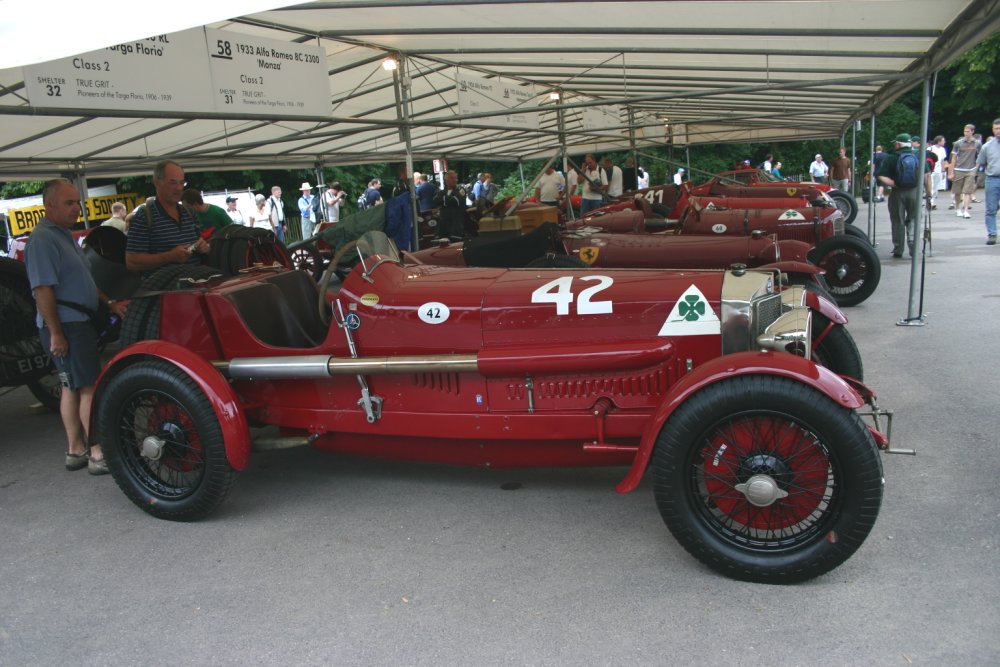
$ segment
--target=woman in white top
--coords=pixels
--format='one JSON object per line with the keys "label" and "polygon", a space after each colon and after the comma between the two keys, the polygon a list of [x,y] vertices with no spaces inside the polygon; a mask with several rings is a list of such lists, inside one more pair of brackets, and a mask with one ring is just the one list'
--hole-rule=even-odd
{"label": "woman in white top", "polygon": [[256,210],[249,218],[249,226],[257,228],[272,229],[269,213],[267,209],[267,198],[262,194],[257,194],[255,197]]}

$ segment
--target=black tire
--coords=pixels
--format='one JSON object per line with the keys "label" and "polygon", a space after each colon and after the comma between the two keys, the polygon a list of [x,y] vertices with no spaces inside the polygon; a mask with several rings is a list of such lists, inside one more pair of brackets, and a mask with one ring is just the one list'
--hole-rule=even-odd
{"label": "black tire", "polygon": [[872,245],[866,233],[859,228],[853,225],[845,225],[844,231],[846,235],[860,240],[867,244]]}
{"label": "black tire", "polygon": [[[195,520],[206,516],[224,500],[236,476],[226,457],[222,432],[215,414],[207,398],[191,378],[172,364],[157,359],[135,363],[108,380],[95,407],[97,440],[101,442],[110,471],[118,485],[130,500],[146,512],[158,518],[183,521]],[[144,442],[151,451],[143,454]],[[155,459],[148,454],[159,454]]]}
{"label": "black tire", "polygon": [[569,255],[547,255],[533,260],[524,266],[527,268],[590,268],[588,264],[577,258]]}
{"label": "black tire", "polygon": [[[160,307],[160,296],[134,298],[130,303],[123,322],[120,337],[121,345],[126,346],[142,340],[153,339],[159,337]],[[164,266],[146,278],[140,288],[140,293],[147,291],[151,292],[186,288],[186,284],[177,282],[187,278],[199,280],[222,275],[218,268],[182,264]]]}
{"label": "black tire", "polygon": [[832,198],[843,215],[845,223],[849,225],[853,223],[857,216],[858,212],[858,207],[856,199],[848,193],[840,190],[832,189],[827,194]]}
{"label": "black tire", "polygon": [[311,242],[298,246],[288,252],[293,269],[306,271],[318,282],[322,276],[323,270],[323,264],[322,257],[316,247]]}
{"label": "black tire", "polygon": [[[781,584],[806,580],[828,572],[848,559],[865,540],[877,518],[882,496],[882,464],[871,435],[855,412],[841,407],[825,395],[792,379],[769,376],[744,376],[710,384],[685,401],[668,420],[658,437],[652,461],[654,493],[661,516],[679,543],[696,558],[716,571],[740,580]],[[751,504],[744,489],[735,488],[752,478],[758,490],[758,504]],[[786,492],[786,497],[766,497]]]}
{"label": "black tire", "polygon": [[839,306],[845,307],[858,305],[867,299],[877,288],[881,274],[880,261],[870,243],[845,235],[837,235],[821,242],[809,252],[809,261],[827,271],[824,276],[829,290]]}
{"label": "black tire", "polygon": [[26,386],[35,398],[45,407],[51,411],[56,412],[60,411],[60,406],[62,386],[54,366],[48,375],[27,382]]}
{"label": "black tire", "polygon": [[844,325],[832,323],[828,318],[818,312],[812,311],[812,358],[816,363],[833,371],[838,374],[864,381],[864,376],[862,358],[853,337]]}

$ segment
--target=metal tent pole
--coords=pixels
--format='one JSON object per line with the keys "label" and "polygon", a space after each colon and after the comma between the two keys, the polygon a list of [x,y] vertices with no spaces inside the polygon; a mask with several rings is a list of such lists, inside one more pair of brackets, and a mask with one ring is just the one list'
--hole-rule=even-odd
{"label": "metal tent pole", "polygon": [[405,146],[405,162],[406,176],[409,186],[408,188],[411,214],[412,236],[411,243],[414,250],[419,250],[419,241],[418,204],[416,196],[416,185],[413,175],[414,170],[410,115],[411,79],[408,73],[408,60],[404,54],[397,54],[398,69],[393,70],[393,83],[396,90],[397,106],[397,116],[402,122],[400,130]]}
{"label": "metal tent pole", "polygon": [[871,117],[870,140],[869,154],[870,158],[869,178],[868,216],[868,237],[873,247],[877,247],[874,230],[875,224],[875,194],[877,191],[877,180],[875,174],[875,166],[874,162],[876,127],[876,115],[873,110]]}
{"label": "metal tent pole", "polygon": [[[924,326],[925,318],[922,312],[923,298],[922,300],[924,268],[926,258],[924,252],[915,253],[912,258],[911,266],[908,310],[907,317],[896,322],[897,326]],[[925,179],[923,174],[926,163],[926,152],[925,139],[921,138],[920,151],[917,156],[920,175],[917,186],[918,206],[914,223],[913,242],[915,247],[918,239],[922,239],[924,235],[924,223],[923,208],[925,192]],[[926,137],[928,133],[930,106],[930,78],[925,78],[923,84],[923,98],[921,118],[921,137]]]}

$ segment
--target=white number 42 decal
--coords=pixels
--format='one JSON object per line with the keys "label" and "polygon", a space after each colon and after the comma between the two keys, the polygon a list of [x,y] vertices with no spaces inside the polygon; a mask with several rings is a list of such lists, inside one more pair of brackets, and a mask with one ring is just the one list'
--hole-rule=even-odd
{"label": "white number 42 decal", "polygon": [[600,292],[605,290],[613,284],[613,278],[606,276],[593,275],[579,277],[578,280],[598,283],[580,291],[578,296],[573,294],[572,285],[574,278],[570,276],[564,276],[551,281],[537,288],[532,294],[531,303],[556,303],[556,315],[569,315],[571,303],[576,299],[576,312],[581,315],[598,314],[609,314],[613,312],[613,302],[609,300],[603,301],[596,301],[592,298]]}

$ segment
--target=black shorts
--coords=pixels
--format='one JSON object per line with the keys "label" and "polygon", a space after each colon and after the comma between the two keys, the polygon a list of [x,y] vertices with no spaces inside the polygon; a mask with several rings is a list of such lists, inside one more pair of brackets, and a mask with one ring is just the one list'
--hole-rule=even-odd
{"label": "black shorts", "polygon": [[95,385],[101,369],[96,331],[89,322],[69,322],[62,325],[63,331],[68,341],[69,349],[66,357],[55,357],[51,355],[51,333],[44,325],[39,331],[43,347],[49,354],[58,372],[61,385],[74,391]]}

